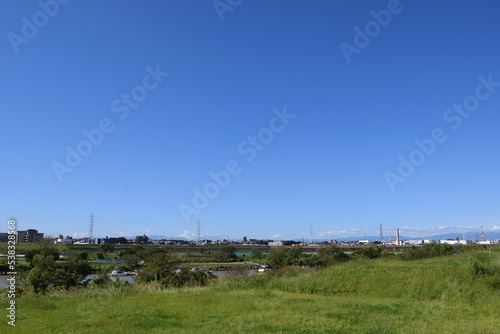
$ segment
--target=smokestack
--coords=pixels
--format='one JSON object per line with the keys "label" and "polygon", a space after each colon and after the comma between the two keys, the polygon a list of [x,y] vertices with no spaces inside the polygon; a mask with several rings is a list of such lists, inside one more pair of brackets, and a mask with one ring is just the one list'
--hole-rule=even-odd
{"label": "smokestack", "polygon": [[397,245],[399,246],[400,245],[400,241],[399,230],[397,227],[396,231],[396,235],[397,239],[396,244]]}

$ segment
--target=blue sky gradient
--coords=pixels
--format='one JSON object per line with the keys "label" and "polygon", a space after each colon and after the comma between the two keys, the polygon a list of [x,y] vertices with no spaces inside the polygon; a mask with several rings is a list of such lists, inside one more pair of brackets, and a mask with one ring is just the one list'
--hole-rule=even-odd
{"label": "blue sky gradient", "polygon": [[[88,235],[90,212],[95,214],[94,236],[134,236],[139,234],[196,237],[196,221],[201,218],[202,236],[210,237],[295,239],[309,236],[310,221],[316,238],[341,238],[348,235],[378,235],[379,224],[383,224],[385,234],[399,226],[405,235],[428,235],[429,231],[477,231],[482,224],[489,231],[500,230],[500,150],[500,59],[498,15],[500,4],[496,1],[434,3],[430,1],[218,1],[219,14],[212,1],[4,1],[0,3],[0,29],[4,33],[0,45],[3,63],[0,69],[1,150],[0,213],[7,231],[7,218],[17,217],[20,229],[35,228],[48,234]],[[429,139],[436,128],[446,136],[403,181],[389,186],[387,172],[399,175],[400,156],[407,160],[418,147],[414,141]],[[112,128],[77,166],[61,175],[54,171],[54,162],[66,166],[67,146],[76,151],[79,143],[88,139],[81,132],[98,128],[103,120]],[[213,181],[209,173],[223,171],[232,160],[240,169],[203,205],[192,204],[196,189],[201,191]],[[396,12],[377,30],[368,31],[369,44],[356,46],[356,27],[366,35],[366,26],[377,27],[373,13]],[[482,98],[466,118],[446,112],[456,104],[473,103],[478,85]],[[241,154],[259,134],[267,141],[255,147],[255,159],[248,161],[249,153]],[[293,116],[286,124],[272,119],[285,110]],[[128,95],[143,96],[136,106],[122,101]],[[341,48],[342,42],[358,49],[347,58]],[[271,121],[284,129],[269,132]],[[35,33],[25,26],[27,21],[39,30]],[[188,216],[182,205],[193,208]],[[154,72],[166,73],[155,80]],[[44,16],[42,6],[52,12]]]}

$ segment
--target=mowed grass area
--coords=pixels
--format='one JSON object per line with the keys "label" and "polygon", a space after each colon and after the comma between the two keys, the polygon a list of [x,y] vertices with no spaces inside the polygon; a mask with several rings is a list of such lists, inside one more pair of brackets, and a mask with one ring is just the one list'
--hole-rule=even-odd
{"label": "mowed grass area", "polygon": [[207,332],[234,333],[381,333],[456,333],[458,328],[460,333],[499,333],[498,310],[486,305],[467,306],[439,301],[410,301],[405,300],[358,297],[312,295],[274,291],[229,291],[223,292],[198,289],[170,293],[114,296],[85,299],[64,298],[53,300],[43,299],[19,304],[17,329],[25,333],[183,333],[203,333]]}
{"label": "mowed grass area", "polygon": [[[465,254],[456,256],[406,262],[393,259],[359,260],[310,271],[295,269],[284,271],[278,275],[267,275],[221,281],[210,287],[162,290],[152,286],[82,290],[70,294],[54,293],[43,297],[25,296],[17,300],[16,331],[26,333],[411,333],[500,333],[500,287],[497,288],[497,275],[472,275],[471,270],[477,262],[492,272],[498,269],[497,258],[486,258],[486,254]],[[9,331],[5,318],[0,325],[0,333]]]}

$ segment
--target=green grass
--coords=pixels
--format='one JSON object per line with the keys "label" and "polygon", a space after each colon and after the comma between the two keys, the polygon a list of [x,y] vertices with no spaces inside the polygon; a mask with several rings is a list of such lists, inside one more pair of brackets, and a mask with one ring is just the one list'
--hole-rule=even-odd
{"label": "green grass", "polygon": [[[500,277],[496,252],[491,260],[483,252],[456,256],[405,262],[393,259],[359,260],[315,270],[291,269],[272,275],[223,280],[207,288],[193,288],[162,290],[154,286],[133,286],[118,288],[80,290],[70,293],[55,292],[46,296],[23,296],[17,302],[17,331],[25,333],[277,333],[500,333],[500,288],[489,282]],[[488,274],[474,274],[471,270],[474,263],[479,264]],[[4,333],[7,326],[4,319],[0,324],[0,332]]]}

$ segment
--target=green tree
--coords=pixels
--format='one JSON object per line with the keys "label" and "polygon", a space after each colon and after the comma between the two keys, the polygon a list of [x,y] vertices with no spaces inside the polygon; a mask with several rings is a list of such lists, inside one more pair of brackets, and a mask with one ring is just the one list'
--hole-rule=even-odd
{"label": "green tree", "polygon": [[219,252],[213,255],[213,259],[216,261],[223,262],[236,261],[237,257],[235,253],[236,252],[236,248],[235,247],[231,245],[227,245],[222,247]]}
{"label": "green tree", "polygon": [[121,252],[119,254],[120,257],[123,256],[130,254],[137,255],[141,258],[143,259],[142,255],[144,252],[144,247],[136,245],[131,246],[133,247],[128,248]]}
{"label": "green tree", "polygon": [[88,261],[82,258],[81,253],[74,253],[69,255],[66,267],[60,271],[58,275],[59,281],[55,283],[55,285],[67,289],[72,286],[80,286],[86,284],[85,279],[91,272],[91,268]]}
{"label": "green tree", "polygon": [[331,244],[330,245],[323,247],[318,248],[316,252],[319,256],[325,256],[329,255],[333,256],[334,255],[341,250],[340,249],[337,245]]}
{"label": "green tree", "polygon": [[8,262],[7,264],[7,259],[5,258],[0,258],[0,271],[9,271]]}
{"label": "green tree", "polygon": [[321,266],[325,266],[330,265],[337,262],[344,262],[349,259],[348,255],[344,253],[345,252],[335,245],[332,244],[327,246],[319,248],[316,253],[318,254],[318,264]]}
{"label": "green tree", "polygon": [[37,254],[32,261],[33,267],[28,275],[28,279],[30,286],[35,293],[45,293],[51,284],[55,283],[58,279],[58,273],[56,267],[55,262],[53,258],[49,256],[44,256]]}
{"label": "green tree", "polygon": [[139,280],[146,283],[153,281],[160,282],[164,279],[174,274],[174,270],[176,269],[180,262],[179,258],[176,256],[166,252],[151,254],[145,261],[145,265],[138,275]]}
{"label": "green tree", "polygon": [[101,286],[109,285],[109,284],[113,283],[109,275],[110,274],[110,270],[108,270],[101,268],[101,269],[98,275],[95,279],[92,280],[92,284],[94,285]]}
{"label": "green tree", "polygon": [[104,243],[104,244],[99,245],[98,249],[102,252],[105,253],[110,253],[114,250],[115,246],[111,244]]}
{"label": "green tree", "polygon": [[77,253],[76,257],[77,257],[82,260],[88,260],[89,256],[89,252],[85,251]]}
{"label": "green tree", "polygon": [[126,267],[130,269],[134,269],[138,264],[141,260],[137,255],[133,254],[127,254],[122,257],[123,262],[125,263]]}
{"label": "green tree", "polygon": [[370,259],[374,259],[379,258],[382,256],[382,247],[381,247],[377,245],[372,245],[369,247],[364,247],[356,250],[354,253],[356,255],[367,257]]}
{"label": "green tree", "polygon": [[289,248],[282,246],[280,247],[272,248],[269,253],[268,257],[267,257],[269,265],[270,265],[274,268],[280,268],[288,265],[301,264],[301,247],[293,247]]}
{"label": "green tree", "polygon": [[252,258],[255,259],[261,259],[262,257],[262,252],[257,248],[252,248],[251,255]]}
{"label": "green tree", "polygon": [[28,249],[25,255],[25,259],[31,267],[34,265],[33,260],[36,255],[40,255],[44,257],[47,256],[51,256],[56,262],[60,257],[60,253],[58,247],[52,243],[51,239],[47,238],[38,241],[33,244],[32,248]]}

